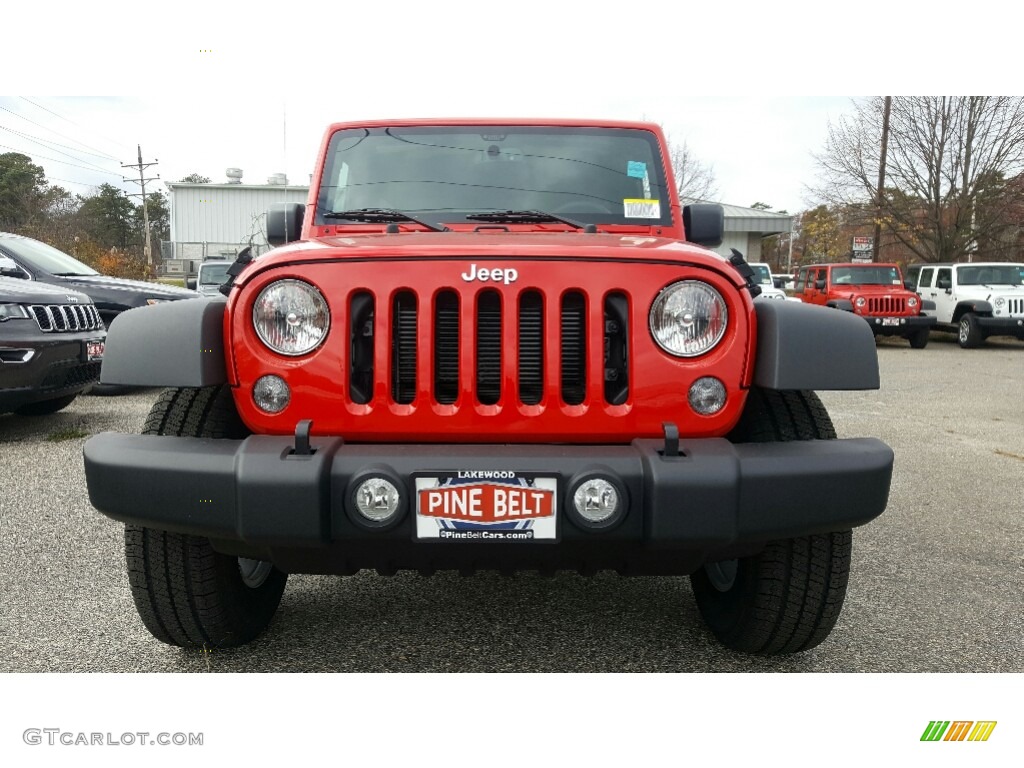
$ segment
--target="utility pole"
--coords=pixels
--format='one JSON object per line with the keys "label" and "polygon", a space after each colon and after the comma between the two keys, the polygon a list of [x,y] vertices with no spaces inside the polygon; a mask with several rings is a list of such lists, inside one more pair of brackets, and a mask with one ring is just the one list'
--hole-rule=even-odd
{"label": "utility pole", "polygon": [[874,238],[873,247],[873,262],[879,262],[882,208],[882,203],[884,192],[890,112],[891,106],[891,96],[886,96],[884,102],[880,163],[876,202]]}
{"label": "utility pole", "polygon": [[138,149],[138,164],[121,164],[123,168],[138,168],[139,176],[138,180],[125,177],[123,181],[129,181],[140,184],[141,193],[129,195],[142,198],[144,221],[144,231],[145,235],[144,246],[144,255],[146,260],[148,276],[153,277],[153,263],[150,239],[150,228],[146,195],[145,182],[159,180],[160,176],[149,178],[144,178],[144,170],[149,167],[158,164],[158,160],[148,163],[143,163],[141,149],[141,145],[137,145]]}

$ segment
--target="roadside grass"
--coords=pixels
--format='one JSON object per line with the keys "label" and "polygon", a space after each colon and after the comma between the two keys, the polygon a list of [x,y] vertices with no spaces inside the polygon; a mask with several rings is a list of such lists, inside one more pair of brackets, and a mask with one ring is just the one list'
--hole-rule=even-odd
{"label": "roadside grass", "polygon": [[49,442],[60,442],[87,437],[89,433],[78,428],[71,427],[62,429],[49,434],[45,439]]}

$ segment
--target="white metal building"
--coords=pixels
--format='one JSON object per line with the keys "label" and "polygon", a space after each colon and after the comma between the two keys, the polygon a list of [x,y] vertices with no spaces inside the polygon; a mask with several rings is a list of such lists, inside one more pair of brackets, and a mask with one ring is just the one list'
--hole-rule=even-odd
{"label": "white metal building", "polygon": [[712,249],[725,256],[731,255],[731,248],[737,248],[748,262],[761,262],[761,241],[764,237],[791,232],[794,218],[792,215],[725,204],[722,204],[724,211],[724,225],[725,233],[721,246]]}
{"label": "white metal building", "polygon": [[[309,186],[288,185],[284,176],[271,176],[272,184],[164,182],[169,191],[170,211],[170,240],[162,244],[164,271],[170,274],[190,273],[195,271],[193,262],[214,258],[234,258],[241,249],[250,245],[257,254],[268,249],[265,237],[265,213],[271,204],[283,202],[306,203]],[[241,180],[241,172],[229,168],[229,178]]]}

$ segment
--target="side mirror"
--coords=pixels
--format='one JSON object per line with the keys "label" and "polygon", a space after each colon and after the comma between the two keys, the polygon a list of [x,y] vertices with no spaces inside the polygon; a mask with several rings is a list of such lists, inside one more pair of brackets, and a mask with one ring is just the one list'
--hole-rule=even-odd
{"label": "side mirror", "polygon": [[946,290],[947,292],[951,290],[951,282],[949,279],[943,278],[937,281],[936,287],[941,290]]}
{"label": "side mirror", "polygon": [[826,281],[824,279],[820,279],[815,281],[815,288],[818,290],[824,290],[826,285]]}
{"label": "side mirror", "polygon": [[275,247],[298,240],[300,236],[305,212],[305,205],[298,203],[277,203],[271,205],[267,211],[266,218],[267,239],[270,245]]}
{"label": "side mirror", "polygon": [[27,277],[14,260],[5,256],[0,256],[0,276],[23,279]]}
{"label": "side mirror", "polygon": [[186,278],[186,288],[192,290],[197,290],[197,278]]}
{"label": "side mirror", "polygon": [[905,289],[910,291],[914,291],[916,287],[912,280],[907,279],[903,281],[903,285]]}
{"label": "side mirror", "polygon": [[696,203],[683,207],[683,220],[686,240],[696,244],[714,247],[721,245],[724,235],[724,209],[718,204]]}

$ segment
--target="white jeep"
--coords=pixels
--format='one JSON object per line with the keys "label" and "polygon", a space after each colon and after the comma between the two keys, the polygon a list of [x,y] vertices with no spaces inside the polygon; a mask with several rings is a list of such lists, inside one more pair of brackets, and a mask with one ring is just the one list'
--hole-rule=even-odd
{"label": "white jeep", "polygon": [[975,348],[981,346],[988,336],[1010,336],[1024,340],[1024,263],[985,262],[981,263],[935,264],[918,264],[907,268],[906,287],[917,292],[925,299],[934,302],[935,308],[923,312],[937,318],[936,330],[957,333],[961,348]]}
{"label": "white jeep", "polygon": [[774,277],[767,263],[748,263],[754,273],[755,282],[761,287],[761,294],[756,298],[763,299],[787,299],[786,293],[775,286]]}

